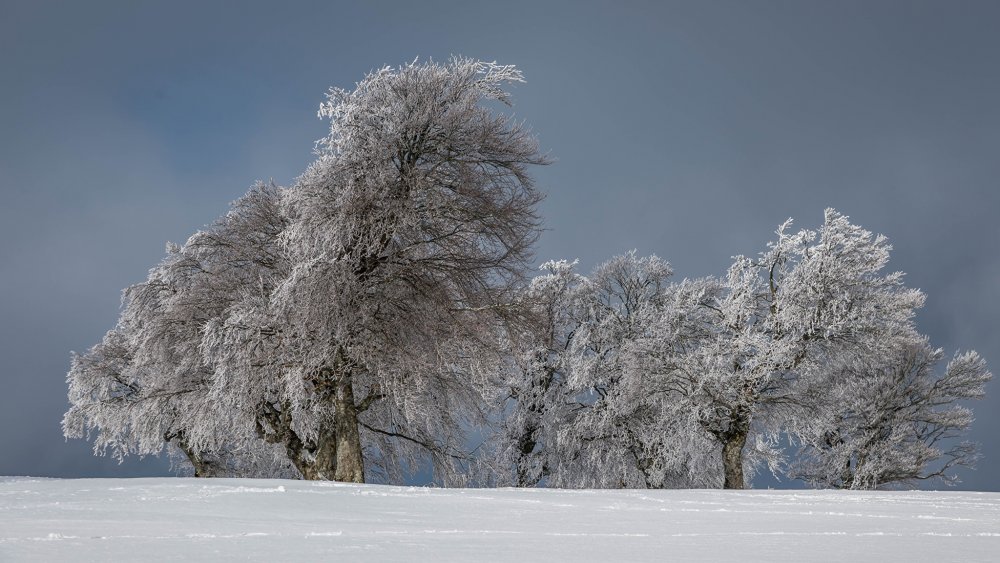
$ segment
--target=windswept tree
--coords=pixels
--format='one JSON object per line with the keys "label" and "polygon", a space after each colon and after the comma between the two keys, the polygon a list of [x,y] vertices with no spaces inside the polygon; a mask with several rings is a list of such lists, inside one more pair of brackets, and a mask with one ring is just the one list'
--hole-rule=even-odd
{"label": "windswept tree", "polygon": [[563,482],[577,486],[661,488],[668,484],[670,467],[666,467],[662,441],[670,438],[664,427],[670,423],[661,417],[650,395],[653,391],[646,374],[630,369],[627,349],[648,331],[652,321],[661,314],[672,269],[667,262],[655,256],[641,257],[634,251],[613,258],[595,268],[580,296],[585,313],[572,341],[571,351],[573,360],[568,384],[582,407],[573,423],[560,431],[562,447],[569,451],[582,471],[576,476],[563,475]]}
{"label": "windswept tree", "polygon": [[852,489],[873,489],[881,486],[910,485],[920,480],[939,479],[951,484],[956,479],[952,469],[958,466],[972,466],[978,456],[975,444],[959,440],[972,424],[972,412],[958,402],[983,398],[985,384],[992,376],[982,358],[974,352],[957,353],[941,373],[937,368],[943,356],[942,350],[931,348],[925,337],[912,334],[898,338],[890,353],[878,356],[846,354],[836,359],[831,367],[829,385],[824,385],[823,394],[812,397],[814,417],[801,427],[796,436],[803,446],[790,470],[790,474],[815,486]]}
{"label": "windswept tree", "polygon": [[[429,461],[439,482],[457,482],[465,478],[464,430],[482,419],[482,390],[499,360],[497,324],[517,317],[511,306],[514,288],[520,284],[539,230],[535,206],[540,200],[526,169],[545,162],[530,131],[495,106],[511,102],[505,85],[524,80],[517,68],[455,57],[446,63],[415,63],[371,72],[353,91],[332,89],[319,114],[331,120],[330,134],[317,144],[318,158],[290,188],[268,191],[268,225],[233,235],[231,225],[197,234],[152,273],[149,281],[128,291],[120,328],[98,347],[76,361],[69,377],[72,407],[64,423],[69,437],[97,429],[99,447],[109,443],[125,452],[151,453],[170,440],[199,457],[271,444],[305,478],[361,482],[368,476],[395,481]],[[124,361],[104,359],[120,347]],[[129,365],[128,378],[118,372],[123,364]]]}
{"label": "windswept tree", "polygon": [[502,86],[523,79],[514,67],[455,58],[446,64],[415,64],[373,72],[352,91],[332,89],[320,113],[331,119],[331,134],[320,142],[318,159],[283,196],[282,206],[290,221],[280,240],[292,270],[267,300],[248,300],[206,332],[206,354],[216,366],[215,395],[241,413],[270,440],[281,442],[307,478],[364,481],[366,468],[398,481],[400,469],[431,460],[437,478],[449,482],[462,479],[465,423],[480,420],[481,396],[475,384],[477,364],[496,354],[490,335],[530,257],[539,224],[533,207],[541,199],[527,174],[527,166],[544,162],[530,133],[507,115],[492,112],[483,102],[510,100]]}
{"label": "windswept tree", "polygon": [[563,261],[545,263],[546,273],[535,278],[526,294],[536,318],[535,331],[522,340],[528,343],[511,375],[502,428],[498,435],[500,459],[513,468],[513,484],[529,487],[542,481],[551,486],[657,488],[714,485],[715,474],[704,469],[697,459],[705,448],[690,443],[700,437],[678,424],[684,421],[664,416],[664,393],[653,373],[636,368],[643,358],[633,348],[647,337],[670,304],[669,264],[656,256],[640,257],[634,251],[613,258],[597,267],[589,278],[573,272],[573,265]]}
{"label": "windswept tree", "polygon": [[[416,465],[429,454],[436,476],[446,482],[463,480],[461,457],[465,423],[481,419],[481,396],[474,385],[479,361],[495,362],[492,327],[502,315],[527,265],[539,229],[534,207],[541,198],[527,173],[528,165],[545,163],[530,132],[506,114],[492,112],[483,102],[510,102],[504,85],[523,80],[515,67],[455,58],[445,64],[413,64],[373,72],[351,92],[333,89],[319,112],[331,119],[331,134],[321,141],[319,158],[286,194],[283,203],[291,221],[281,240],[294,268],[272,297],[270,312],[285,336],[281,351],[284,376],[277,390],[292,414],[293,431],[316,443],[329,460],[316,467],[316,477],[349,481],[364,481],[364,437],[370,453],[383,457],[382,471]],[[268,398],[272,388],[249,389],[251,397]]]}
{"label": "windswept tree", "polygon": [[528,322],[511,325],[515,332],[505,335],[509,349],[507,370],[499,403],[503,413],[500,426],[493,436],[488,450],[493,454],[487,465],[489,474],[498,484],[524,487],[548,483],[551,476],[553,482],[566,482],[565,475],[573,473],[573,455],[566,453],[559,443],[560,431],[573,423],[584,405],[577,402],[567,380],[572,364],[572,340],[584,319],[587,310],[579,298],[589,280],[574,271],[575,264],[563,260],[546,262],[541,268],[545,273],[535,277],[523,291],[521,309]]}
{"label": "windswept tree", "polygon": [[[686,416],[712,438],[719,454],[726,488],[745,488],[744,471],[764,459],[775,469],[782,458],[776,444],[782,435],[795,435],[812,426],[819,415],[810,397],[832,393],[837,384],[831,369],[845,358],[856,357],[868,362],[892,356],[894,341],[915,333],[912,319],[924,300],[922,292],[904,287],[901,273],[883,273],[891,248],[885,239],[850,223],[846,217],[829,208],[819,231],[805,230],[789,235],[787,222],[778,229],[778,239],[756,259],[737,257],[725,278],[687,282],[681,293],[686,300],[642,348],[673,397],[671,416]],[[900,394],[892,377],[881,377],[879,393]],[[888,370],[906,370],[903,365],[885,365]],[[860,390],[863,382],[856,380],[849,384]]]}
{"label": "windswept tree", "polygon": [[284,457],[254,435],[234,435],[230,411],[209,395],[214,375],[211,365],[202,359],[201,346],[205,327],[247,295],[266,295],[288,271],[277,246],[277,236],[286,224],[278,209],[278,188],[270,184],[258,184],[232,206],[231,212],[210,227],[193,235],[183,246],[169,245],[166,258],[149,272],[148,280],[125,289],[120,323],[102,341],[83,355],[75,356],[68,376],[70,407],[62,424],[67,437],[83,437],[95,432],[95,452],[110,451],[119,458],[128,454],[147,455],[160,453],[166,444],[181,450],[197,476],[249,475],[292,475]]}

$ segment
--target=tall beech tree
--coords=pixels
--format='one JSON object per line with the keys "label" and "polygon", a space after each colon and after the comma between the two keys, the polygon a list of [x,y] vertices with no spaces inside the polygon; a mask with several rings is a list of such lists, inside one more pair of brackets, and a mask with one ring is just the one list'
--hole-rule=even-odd
{"label": "tall beech tree", "polygon": [[[513,288],[520,283],[540,228],[535,208],[541,197],[527,173],[528,166],[545,162],[530,131],[491,104],[511,102],[504,85],[524,80],[517,68],[455,57],[446,63],[415,63],[371,72],[354,90],[331,89],[319,115],[331,119],[330,134],[317,144],[317,159],[293,185],[277,193],[281,230],[261,234],[269,240],[266,256],[281,267],[264,275],[247,266],[240,284],[214,286],[214,271],[208,271],[204,291],[190,297],[207,304],[205,314],[184,310],[197,321],[164,333],[154,346],[193,366],[190,386],[175,371],[157,373],[174,388],[210,405],[205,417],[185,422],[184,437],[193,454],[212,453],[220,446],[206,436],[220,436],[242,448],[254,442],[277,444],[304,478],[362,482],[368,473],[394,481],[429,460],[443,483],[463,480],[464,435],[470,423],[480,421],[483,402],[478,384],[498,360],[495,325],[508,316]],[[107,429],[107,419],[94,416],[96,405],[129,391],[116,384],[112,367],[82,370],[79,360],[69,375],[72,407],[67,416],[67,435],[76,436],[89,426],[120,435],[123,445],[135,439],[130,422]],[[175,435],[154,409],[147,411],[158,431],[139,450],[148,453]],[[81,376],[97,371],[115,391],[90,392]],[[145,323],[143,315],[159,307],[138,308],[135,320],[127,306],[123,321]],[[132,351],[145,356],[154,345],[138,338]]]}

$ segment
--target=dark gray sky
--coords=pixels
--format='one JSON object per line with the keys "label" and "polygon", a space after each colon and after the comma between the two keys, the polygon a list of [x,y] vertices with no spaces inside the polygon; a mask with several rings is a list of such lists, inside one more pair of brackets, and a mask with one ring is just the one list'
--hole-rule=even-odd
{"label": "dark gray sky", "polygon": [[[996,372],[1000,366],[1000,71],[1000,3],[971,1],[605,2],[65,2],[0,0],[0,475],[119,476],[165,474],[165,461],[94,459],[85,441],[64,442],[60,431],[70,350],[84,351],[115,324],[121,288],[142,280],[169,240],[179,242],[216,217],[257,178],[289,183],[311,160],[312,143],[326,131],[314,114],[329,85],[350,87],[373,67],[459,54],[521,66],[529,82],[515,89],[515,107],[557,162],[536,174],[548,197],[542,208],[548,230],[538,246],[538,258],[579,258],[585,269],[632,247],[671,260],[680,278],[722,273],[733,255],[757,253],[785,217],[814,228],[831,205],[867,228],[888,235],[895,245],[891,267],[908,272],[907,282],[929,294],[918,324],[949,355],[959,348],[980,350]],[[963,488],[1000,491],[1000,390],[978,404],[973,438],[982,443],[985,458],[976,472],[963,472]]]}

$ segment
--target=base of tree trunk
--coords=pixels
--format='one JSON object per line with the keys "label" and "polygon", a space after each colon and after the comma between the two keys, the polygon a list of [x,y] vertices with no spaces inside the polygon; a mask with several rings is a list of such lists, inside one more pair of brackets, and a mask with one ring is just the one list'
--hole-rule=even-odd
{"label": "base of tree trunk", "polygon": [[340,376],[337,384],[335,429],[336,433],[336,467],[334,480],[345,482],[364,483],[364,463],[359,428],[357,408],[355,404],[351,379],[349,375]]}
{"label": "base of tree trunk", "polygon": [[747,433],[738,433],[724,442],[723,449],[724,481],[723,489],[746,489],[744,478],[743,467],[743,458],[742,451],[747,438]]}

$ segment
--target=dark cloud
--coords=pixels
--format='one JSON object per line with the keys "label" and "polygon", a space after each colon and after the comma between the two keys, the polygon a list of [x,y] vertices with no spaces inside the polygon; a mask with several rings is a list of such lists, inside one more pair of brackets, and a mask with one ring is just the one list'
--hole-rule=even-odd
{"label": "dark cloud", "polygon": [[[516,112],[530,123],[557,162],[536,174],[549,195],[542,207],[548,229],[538,246],[539,259],[580,257],[585,269],[624,249],[657,254],[673,262],[679,277],[723,272],[731,255],[759,252],[779,222],[792,215],[800,226],[816,226],[826,206],[834,206],[871,230],[887,234],[895,244],[892,267],[908,272],[908,282],[929,294],[918,324],[948,351],[977,348],[996,370],[1000,362],[999,300],[1000,162],[995,153],[1000,143],[1000,76],[994,70],[1000,39],[994,31],[1000,8],[991,2],[688,2],[666,3],[512,2],[476,5],[462,2],[366,3],[362,5],[239,3],[239,8],[204,2],[63,4],[6,1],[0,25],[0,187],[3,191],[0,209],[0,380],[0,474],[77,476],[153,474],[167,469],[163,460],[124,463],[90,457],[87,443],[63,441],[59,431],[70,350],[85,350],[114,324],[120,289],[140,280],[161,255],[166,240],[180,241],[216,216],[257,178],[288,182],[309,162],[312,143],[324,130],[314,111],[328,85],[350,86],[375,66],[455,53],[519,64],[530,82],[516,89]],[[978,405],[974,438],[984,444],[981,470],[963,474],[966,488],[1000,490],[999,392]]]}

